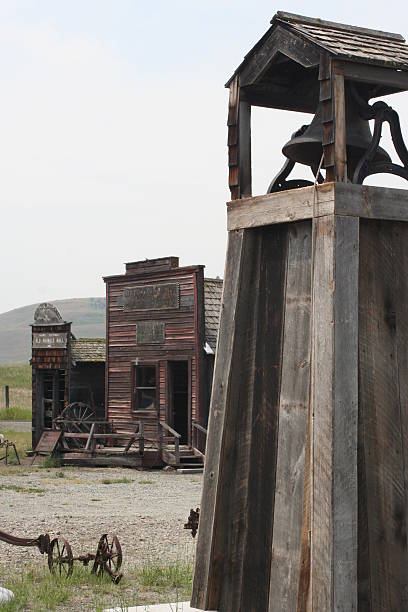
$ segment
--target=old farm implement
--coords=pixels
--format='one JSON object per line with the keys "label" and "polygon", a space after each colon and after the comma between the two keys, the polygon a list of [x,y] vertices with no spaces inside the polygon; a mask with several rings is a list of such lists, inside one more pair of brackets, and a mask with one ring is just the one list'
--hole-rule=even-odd
{"label": "old farm implement", "polygon": [[119,583],[122,577],[120,570],[122,562],[122,550],[118,539],[115,534],[103,534],[99,541],[97,549],[95,554],[89,553],[74,557],[71,546],[67,540],[60,536],[51,540],[49,534],[42,534],[35,538],[23,538],[17,537],[0,530],[0,540],[11,545],[25,547],[37,547],[41,554],[46,554],[48,558],[48,566],[51,573],[63,577],[68,578],[72,575],[74,562],[77,561],[81,563],[85,566],[92,562],[92,568],[91,573],[99,575],[107,573],[115,584]]}

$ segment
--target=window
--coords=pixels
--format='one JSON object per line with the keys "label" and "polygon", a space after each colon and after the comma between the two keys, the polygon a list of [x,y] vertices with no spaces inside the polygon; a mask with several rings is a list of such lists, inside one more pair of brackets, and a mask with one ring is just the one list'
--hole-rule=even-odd
{"label": "window", "polygon": [[133,381],[133,402],[132,407],[133,411],[144,410],[152,410],[156,409],[156,367],[151,365],[141,365],[139,366],[134,366]]}

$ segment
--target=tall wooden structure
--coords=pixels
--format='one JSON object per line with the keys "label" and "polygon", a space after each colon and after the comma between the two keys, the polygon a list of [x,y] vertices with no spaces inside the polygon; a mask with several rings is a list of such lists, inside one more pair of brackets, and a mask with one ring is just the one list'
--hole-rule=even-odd
{"label": "tall wooden structure", "polygon": [[[212,396],[192,605],[205,610],[253,612],[408,611],[408,311],[408,190],[362,186],[365,177],[376,172],[391,172],[408,179],[408,153],[403,142],[396,113],[384,103],[368,104],[371,98],[408,89],[408,49],[401,36],[278,12],[269,30],[251,51],[230,80],[229,135],[229,160],[232,201],[228,205],[228,249]],[[264,196],[251,197],[250,117],[251,105],[317,113],[311,126],[302,128],[283,149],[292,153]],[[401,164],[394,164],[378,146],[383,123],[388,120]],[[311,184],[286,178],[299,160],[312,167]],[[375,120],[373,138],[367,131],[369,117]],[[354,120],[361,128],[355,144]],[[321,137],[316,148],[316,126]],[[303,144],[309,161],[303,161]],[[324,183],[318,167],[325,169]]]}

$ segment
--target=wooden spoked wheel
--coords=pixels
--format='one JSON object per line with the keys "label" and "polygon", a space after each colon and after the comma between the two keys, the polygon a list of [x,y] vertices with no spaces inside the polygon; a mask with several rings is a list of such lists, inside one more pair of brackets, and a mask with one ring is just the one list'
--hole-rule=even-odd
{"label": "wooden spoked wheel", "polygon": [[64,408],[60,414],[55,420],[55,424],[64,431],[88,433],[92,423],[95,419],[95,412],[89,405],[82,402],[73,402]]}
{"label": "wooden spoked wheel", "polygon": [[121,579],[123,575],[119,573],[122,563],[122,551],[121,546],[117,537],[115,534],[105,534],[101,536],[96,554],[92,572],[100,575],[105,572],[109,574],[113,581],[117,584]]}
{"label": "wooden spoked wheel", "polygon": [[92,424],[95,420],[95,412],[89,405],[81,402],[73,402],[64,408],[60,415],[54,420],[54,424],[57,429],[70,434],[81,434],[77,437],[69,437],[64,440],[70,449],[84,448],[86,444],[86,438],[80,437],[84,434],[89,434],[91,430]]}
{"label": "wooden spoked wheel", "polygon": [[48,565],[51,573],[68,579],[72,574],[73,570],[73,556],[71,547],[68,541],[62,537],[58,537],[51,541],[48,554]]}

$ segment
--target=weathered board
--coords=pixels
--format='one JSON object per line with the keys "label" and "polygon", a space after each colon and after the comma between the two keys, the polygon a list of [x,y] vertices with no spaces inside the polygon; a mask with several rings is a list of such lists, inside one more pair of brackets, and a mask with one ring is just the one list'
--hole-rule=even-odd
{"label": "weathered board", "polygon": [[123,292],[123,306],[125,310],[139,310],[148,311],[152,310],[175,309],[179,307],[180,301],[180,288],[178,283],[163,283],[152,285],[143,285],[131,287],[126,287]]}
{"label": "weathered board", "polygon": [[136,345],[151,344],[162,344],[165,340],[165,330],[166,326],[164,321],[141,321],[136,324]]}

